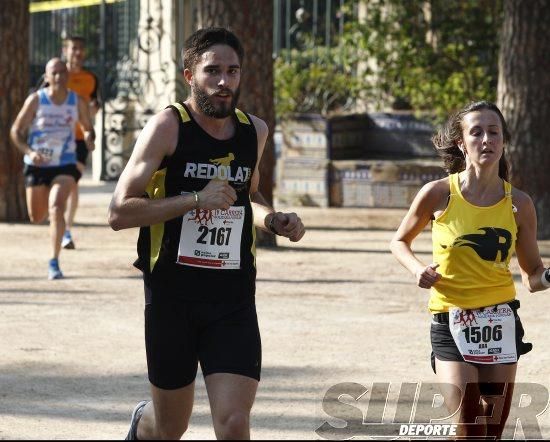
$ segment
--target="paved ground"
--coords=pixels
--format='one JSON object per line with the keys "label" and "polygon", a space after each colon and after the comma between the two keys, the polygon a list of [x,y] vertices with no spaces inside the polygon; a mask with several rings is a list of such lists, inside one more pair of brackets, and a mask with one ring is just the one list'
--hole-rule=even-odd
{"label": "paved ground", "polygon": [[[143,296],[140,275],[132,266],[138,229],[113,233],[106,224],[107,207],[113,188],[111,184],[98,185],[85,180],[82,187],[81,206],[74,234],[77,250],[62,252],[61,263],[67,278],[59,281],[46,281],[46,264],[49,253],[47,227],[27,224],[0,224],[0,247],[4,256],[0,272],[0,439],[119,439],[125,436],[131,410],[137,401],[148,396],[143,335]],[[388,242],[404,211],[396,210],[297,208],[309,229],[301,243],[281,242],[282,248],[258,251],[257,303],[263,342],[263,376],[253,414],[253,437],[267,439],[318,439],[314,430],[326,421],[342,428],[346,422],[327,416],[321,400],[332,385],[354,382],[367,387],[374,382],[391,382],[395,400],[395,387],[404,382],[434,382],[429,363],[429,316],[426,309],[428,292],[415,287],[413,280],[388,253]],[[550,386],[548,363],[550,356],[546,330],[548,294],[529,295],[516,279],[528,339],[536,349],[521,360],[517,381],[543,384],[542,393]],[[202,378],[197,385],[196,405],[188,437],[196,439],[214,438]],[[372,402],[369,409],[370,392],[355,402],[348,395],[341,398],[346,415],[357,416],[385,402]],[[414,245],[426,261],[430,262],[430,235],[426,230]],[[550,411],[545,411],[538,419],[544,437],[550,437]],[[541,243],[546,265],[550,264],[550,241]],[[538,393],[531,405],[544,409],[545,399]],[[535,430],[533,420],[527,430]]]}

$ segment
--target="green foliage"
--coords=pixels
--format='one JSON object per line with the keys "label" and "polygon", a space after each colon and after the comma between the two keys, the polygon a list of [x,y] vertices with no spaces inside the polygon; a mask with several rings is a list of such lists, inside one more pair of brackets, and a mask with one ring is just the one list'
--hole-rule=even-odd
{"label": "green foliage", "polygon": [[[496,100],[498,34],[502,19],[502,0],[367,0],[367,18],[361,23],[351,17],[352,2],[346,3],[346,27],[337,48],[330,49],[324,59],[318,55],[321,51],[320,47],[281,55],[275,62],[277,116],[283,117],[290,112],[316,111],[325,113],[338,107],[329,105],[317,94],[322,90],[325,96],[335,97],[333,104],[341,105],[360,97],[379,109],[391,106],[435,114],[440,119],[472,100],[484,99]],[[317,71],[324,64],[324,74]]]}
{"label": "green foliage", "polygon": [[275,60],[275,76],[276,114],[282,117],[295,112],[319,112],[325,114],[336,110],[345,108],[358,98],[361,88],[360,80],[356,75],[357,61],[350,57],[349,50],[342,50],[338,48],[327,48],[322,46],[300,51],[293,49],[289,53],[283,52],[281,56]]}

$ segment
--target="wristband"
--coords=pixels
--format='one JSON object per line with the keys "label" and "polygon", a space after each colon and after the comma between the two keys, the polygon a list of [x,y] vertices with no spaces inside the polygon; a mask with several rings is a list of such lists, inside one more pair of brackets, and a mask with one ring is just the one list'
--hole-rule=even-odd
{"label": "wristband", "polygon": [[548,268],[544,270],[541,276],[541,281],[542,285],[546,288],[550,288],[550,268]]}
{"label": "wristband", "polygon": [[276,230],[274,226],[274,222],[276,214],[275,212],[268,223],[268,227],[269,231],[276,235],[280,236],[280,235]]}
{"label": "wristband", "polygon": [[199,207],[199,201],[200,199],[198,193],[199,192],[193,191],[192,190],[195,202],[195,209],[198,209]]}

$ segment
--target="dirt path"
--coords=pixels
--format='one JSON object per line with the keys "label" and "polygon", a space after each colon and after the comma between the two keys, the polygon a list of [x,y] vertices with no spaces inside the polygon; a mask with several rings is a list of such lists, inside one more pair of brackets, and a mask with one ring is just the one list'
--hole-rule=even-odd
{"label": "dirt path", "polygon": [[[0,439],[124,439],[131,410],[137,401],[149,397],[143,339],[143,291],[139,273],[130,265],[135,257],[136,230],[113,232],[106,226],[106,210],[113,187],[84,181],[75,234],[76,250],[62,252],[61,261],[66,280],[46,281],[46,260],[49,255],[47,227],[27,224],[0,224],[0,245],[3,257],[0,274]],[[388,253],[389,240],[404,212],[400,210],[334,209],[297,208],[309,229],[303,241],[273,250],[258,250],[257,305],[263,344],[263,376],[253,413],[253,437],[265,439],[317,439],[314,430],[326,420],[335,424],[339,422],[327,416],[321,406],[322,397],[332,385],[350,381],[367,386],[374,382],[405,382],[436,381],[429,365],[429,316],[426,309],[428,292],[415,287],[412,279]],[[546,301],[548,294],[529,295],[517,279],[518,295],[528,339],[536,349],[522,359],[518,372],[519,382],[536,382],[549,387]],[[214,438],[202,377],[198,378],[195,410],[187,437],[197,439]],[[429,232],[424,232],[414,246],[429,262],[431,250]],[[550,437],[550,411],[538,417],[544,436]],[[550,242],[540,243],[549,265]],[[368,397],[357,405],[365,411]]]}

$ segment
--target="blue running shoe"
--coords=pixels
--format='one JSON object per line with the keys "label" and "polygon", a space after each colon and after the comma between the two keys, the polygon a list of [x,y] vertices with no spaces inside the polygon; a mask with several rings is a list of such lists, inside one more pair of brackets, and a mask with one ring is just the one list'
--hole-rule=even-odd
{"label": "blue running shoe", "polygon": [[127,435],[125,440],[138,440],[137,436],[137,432],[138,424],[143,412],[144,407],[146,406],[149,401],[142,401],[137,404],[132,413],[130,427]]}
{"label": "blue running shoe", "polygon": [[63,236],[61,246],[65,249],[75,249],[75,245],[70,232],[69,230],[66,230]]}
{"label": "blue running shoe", "polygon": [[53,258],[49,261],[48,272],[48,279],[50,280],[59,279],[63,278],[63,275],[59,267],[59,264],[58,259]]}

